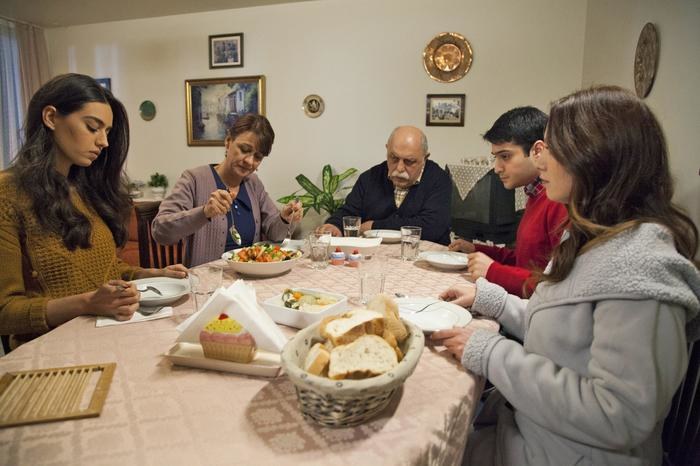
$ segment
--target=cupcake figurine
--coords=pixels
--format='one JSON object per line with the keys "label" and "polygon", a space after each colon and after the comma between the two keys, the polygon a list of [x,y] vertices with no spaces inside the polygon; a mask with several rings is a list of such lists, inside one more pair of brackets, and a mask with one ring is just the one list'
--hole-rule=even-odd
{"label": "cupcake figurine", "polygon": [[344,265],[345,261],[345,253],[339,248],[341,247],[336,247],[335,251],[331,253],[331,258],[330,263],[333,265]]}
{"label": "cupcake figurine", "polygon": [[347,265],[351,267],[359,267],[360,263],[362,259],[362,256],[356,248],[352,253],[348,255],[347,260]]}

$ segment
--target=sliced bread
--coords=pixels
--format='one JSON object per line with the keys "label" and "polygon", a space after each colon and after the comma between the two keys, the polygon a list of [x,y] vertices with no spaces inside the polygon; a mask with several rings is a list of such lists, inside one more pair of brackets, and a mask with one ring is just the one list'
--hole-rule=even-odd
{"label": "sliced bread", "polygon": [[397,355],[393,348],[381,337],[374,335],[365,335],[358,338],[352,343],[335,347],[331,352],[328,375],[331,379],[364,378],[380,375],[394,368],[398,363]]}
{"label": "sliced bread", "polygon": [[400,317],[397,303],[389,296],[385,294],[378,294],[373,297],[367,305],[368,309],[382,313],[385,318],[384,324],[394,335],[399,342],[403,342],[408,335],[408,330],[401,320]]}
{"label": "sliced bread", "polygon": [[326,372],[330,359],[330,354],[324,345],[325,344],[319,342],[312,346],[306,356],[304,364],[304,369],[311,374],[322,376]]}
{"label": "sliced bread", "polygon": [[363,309],[355,309],[347,312],[339,316],[323,320],[320,325],[320,332],[321,336],[330,340],[333,346],[337,346],[347,344],[352,342],[361,336],[369,334],[383,335],[383,315],[377,312]]}

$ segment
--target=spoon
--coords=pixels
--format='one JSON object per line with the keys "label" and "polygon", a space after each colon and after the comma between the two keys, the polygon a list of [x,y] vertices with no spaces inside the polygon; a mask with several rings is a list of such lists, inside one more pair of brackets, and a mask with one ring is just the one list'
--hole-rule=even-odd
{"label": "spoon", "polygon": [[145,289],[141,289],[137,288],[137,291],[141,292],[141,293],[149,291],[153,291],[154,292],[160,296],[162,296],[162,292],[156,288],[152,286],[148,285]]}

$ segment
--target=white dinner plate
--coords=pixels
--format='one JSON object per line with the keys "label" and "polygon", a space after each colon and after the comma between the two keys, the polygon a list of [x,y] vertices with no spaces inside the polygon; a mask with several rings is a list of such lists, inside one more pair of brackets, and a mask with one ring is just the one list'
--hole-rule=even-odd
{"label": "white dinner plate", "polygon": [[[449,302],[441,301],[437,298],[425,297],[406,297],[396,299],[401,317],[417,326],[423,330],[423,332],[429,333],[440,330],[466,326],[472,319],[471,313],[465,308]],[[429,304],[431,305],[420,312],[415,312]]]}
{"label": "white dinner plate", "polygon": [[457,270],[466,268],[468,264],[468,259],[467,254],[459,252],[449,251],[428,251],[420,254],[420,258],[424,260],[434,267],[445,270]]}
{"label": "white dinner plate", "polygon": [[376,229],[378,230],[368,230],[364,232],[364,236],[368,238],[382,238],[382,243],[387,244],[400,243],[401,239],[401,235],[400,231],[394,230]]}
{"label": "white dinner plate", "polygon": [[[135,280],[131,282],[136,285],[137,289],[147,291],[141,291],[140,304],[147,307],[170,305],[190,291],[189,279],[178,279],[166,277],[154,277]],[[151,289],[147,289],[149,286],[160,291],[160,295]]]}
{"label": "white dinner plate", "polygon": [[164,356],[176,365],[186,366],[198,368],[266,377],[276,377],[279,373],[281,369],[281,363],[279,354],[271,353],[258,350],[253,360],[249,363],[238,363],[230,361],[207,358],[204,355],[203,350],[200,344],[184,342],[174,344]]}

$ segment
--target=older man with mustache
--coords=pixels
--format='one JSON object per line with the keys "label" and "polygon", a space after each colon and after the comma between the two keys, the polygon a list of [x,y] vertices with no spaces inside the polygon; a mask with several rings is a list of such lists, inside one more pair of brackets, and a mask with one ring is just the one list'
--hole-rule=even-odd
{"label": "older man with mustache", "polygon": [[451,182],[448,174],[429,158],[427,139],[422,131],[413,126],[400,126],[393,130],[386,144],[387,153],[385,161],[371,168],[362,174],[341,207],[329,217],[321,228],[336,236],[342,236],[342,216],[358,216],[362,218],[361,233],[371,229],[392,229],[397,230],[406,225],[422,227],[422,239],[445,245],[449,244],[450,220]]}

